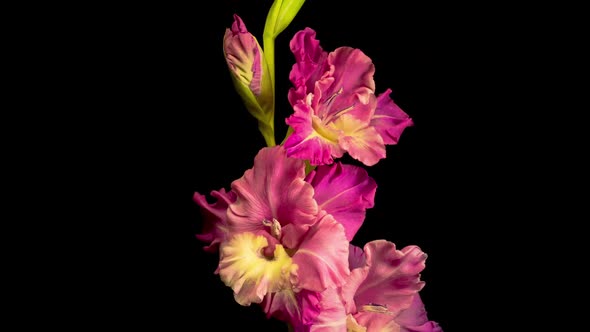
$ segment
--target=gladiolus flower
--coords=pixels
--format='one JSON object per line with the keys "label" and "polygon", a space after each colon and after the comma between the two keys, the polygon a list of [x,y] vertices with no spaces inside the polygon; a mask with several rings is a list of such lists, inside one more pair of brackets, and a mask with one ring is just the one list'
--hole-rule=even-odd
{"label": "gladiolus flower", "polygon": [[220,261],[217,272],[226,285],[232,288],[237,302],[246,305],[263,302],[269,315],[292,315],[295,321],[302,320],[302,308],[303,294],[314,294],[341,287],[349,274],[349,241],[361,226],[365,216],[365,210],[373,206],[376,184],[361,167],[337,163],[319,167],[306,176],[304,160],[288,157],[282,146],[261,149],[254,161],[254,167],[246,171],[242,177],[231,184],[231,191],[227,194],[223,191],[212,193],[220,200],[214,205],[205,204],[204,196],[195,193],[195,199],[209,215],[201,239],[211,241],[209,248],[216,244],[220,244]]}
{"label": "gladiolus flower", "polygon": [[418,293],[424,286],[424,282],[420,280],[420,273],[425,267],[426,254],[417,246],[408,246],[400,250],[396,249],[395,244],[384,240],[378,240],[367,243],[364,247],[364,252],[356,250],[350,252],[358,256],[349,259],[360,266],[351,266],[351,274],[342,291],[349,314],[349,330],[370,332],[374,331],[411,332],[442,332],[437,323],[428,320],[422,303]]}
{"label": "gladiolus flower", "polygon": [[413,124],[409,116],[396,105],[390,97],[390,88],[376,98],[374,78],[375,68],[370,58],[364,54],[361,50],[349,47],[340,47],[329,53],[323,50],[316,39],[314,30],[307,28],[295,34],[291,41],[290,46],[296,60],[290,73],[290,79],[294,86],[289,90],[289,100],[295,112],[285,121],[294,131],[284,142],[288,155],[309,161],[311,165],[333,164],[334,159],[342,157],[345,152],[368,166],[374,165],[386,155],[385,144],[396,144],[404,129]]}
{"label": "gladiolus flower", "polygon": [[[260,259],[264,257],[270,261],[277,260],[276,253],[285,251],[291,260],[280,268],[287,273],[281,276],[283,281],[273,281],[283,286],[277,288],[261,289],[267,286],[256,282],[256,277],[236,283],[230,278],[226,280],[226,284],[239,293],[241,303],[261,303],[263,295],[281,290],[290,292],[304,289],[319,292],[328,288],[341,286],[349,273],[348,264],[348,244],[344,226],[335,220],[333,216],[320,209],[315,198],[313,185],[305,181],[305,164],[302,160],[287,157],[284,149],[280,146],[269,148],[263,148],[255,158],[253,168],[246,171],[242,177],[231,184],[232,190],[236,195],[236,201],[230,204],[227,211],[228,236],[230,240],[237,234],[248,233],[247,241],[257,240],[258,246],[249,245],[256,250]],[[230,253],[221,257],[219,271],[221,275],[226,273],[225,269],[237,267],[247,270],[248,266],[238,266],[226,263],[236,258]],[[267,243],[261,246],[262,241],[259,236],[263,237]],[[246,298],[242,298],[240,294],[251,294]],[[241,274],[248,275],[246,271]]]}

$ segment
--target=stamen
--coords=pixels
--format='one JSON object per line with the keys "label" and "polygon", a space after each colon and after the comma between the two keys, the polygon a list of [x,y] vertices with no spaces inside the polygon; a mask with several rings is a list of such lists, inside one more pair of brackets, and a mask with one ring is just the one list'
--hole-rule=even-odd
{"label": "stamen", "polygon": [[272,236],[278,240],[280,239],[281,231],[281,226],[279,222],[276,218],[273,218],[272,222],[265,219],[262,222],[264,226],[266,226],[270,227],[270,232]]}
{"label": "stamen", "polygon": [[330,104],[333,102],[334,98],[341,94],[342,94],[343,90],[342,86],[338,91],[329,97],[325,102],[327,108],[329,108]]}
{"label": "stamen", "polygon": [[353,105],[348,107],[333,114],[329,114],[331,115],[325,119],[324,123],[327,124],[331,122],[343,114],[348,112],[354,108],[355,107],[354,103]]}
{"label": "stamen", "polygon": [[394,313],[388,310],[386,305],[382,305],[373,303],[369,303],[361,307],[361,311],[379,313],[390,315],[394,315],[392,314]]}
{"label": "stamen", "polygon": [[336,97],[341,94],[342,94],[343,90],[342,86],[340,89],[329,97],[323,102],[324,106],[325,107],[320,107],[320,114],[317,114],[322,118],[326,117],[326,114],[329,114],[331,105]]}

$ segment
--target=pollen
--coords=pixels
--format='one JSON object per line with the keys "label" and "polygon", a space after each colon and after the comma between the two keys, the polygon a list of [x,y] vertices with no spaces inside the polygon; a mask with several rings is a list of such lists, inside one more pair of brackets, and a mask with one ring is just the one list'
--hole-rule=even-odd
{"label": "pollen", "polygon": [[266,226],[270,227],[270,232],[273,237],[277,239],[280,239],[281,231],[281,226],[278,220],[274,218],[273,217],[272,221],[264,220],[262,222],[264,226]]}
{"label": "pollen", "polygon": [[376,304],[374,303],[370,303],[361,307],[361,311],[379,313],[390,315],[394,315],[393,314],[385,305]]}

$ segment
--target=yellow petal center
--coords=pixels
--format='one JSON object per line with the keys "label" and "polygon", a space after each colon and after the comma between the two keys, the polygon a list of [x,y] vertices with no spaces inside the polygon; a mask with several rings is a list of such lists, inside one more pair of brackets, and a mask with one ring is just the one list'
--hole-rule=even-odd
{"label": "yellow petal center", "polygon": [[222,281],[234,291],[235,300],[242,305],[247,306],[253,303],[260,303],[266,294],[275,292],[292,287],[290,281],[291,274],[296,270],[297,265],[292,263],[292,259],[286,252],[282,245],[277,244],[272,257],[266,257],[263,253],[264,248],[268,246],[268,241],[264,236],[246,232],[234,235],[230,240],[221,244],[220,255],[219,273]]}

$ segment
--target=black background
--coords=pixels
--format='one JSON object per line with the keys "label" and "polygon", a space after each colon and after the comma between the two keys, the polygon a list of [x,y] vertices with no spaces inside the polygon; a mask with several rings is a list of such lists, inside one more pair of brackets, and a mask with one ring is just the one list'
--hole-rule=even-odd
{"label": "black background", "polygon": [[[78,225],[69,229],[76,244],[92,247],[82,253],[67,246],[68,255],[78,255],[75,274],[65,278],[74,315],[58,314],[50,318],[80,327],[152,328],[169,331],[253,329],[287,331],[282,322],[267,320],[257,306],[241,307],[215,274],[217,256],[203,252],[194,235],[199,232],[202,220],[192,196],[195,191],[204,194],[226,187],[250,167],[264,141],[235,91],[223,57],[222,39],[236,12],[261,42],[264,20],[272,1],[222,0],[206,5],[149,4],[87,8],[72,23],[64,25],[65,43],[74,50],[68,55],[71,85],[80,113],[74,133],[62,139],[70,143],[78,137],[88,137],[83,148],[74,148],[75,162],[65,170],[82,170],[77,185],[84,195],[75,190]],[[520,162],[537,148],[528,132],[531,109],[523,77],[536,74],[528,60],[527,44],[537,43],[538,34],[525,29],[511,29],[524,13],[491,6],[474,8],[456,5],[371,1],[354,2],[307,0],[291,25],[276,40],[277,141],[281,141],[286,131],[284,120],[291,112],[287,99],[289,71],[294,60],[287,45],[295,32],[311,26],[326,52],[343,45],[359,48],[374,61],[377,93],[391,87],[393,100],[413,118],[415,125],[405,130],[398,145],[387,146],[387,158],[367,170],[378,183],[376,199],[353,243],[360,246],[373,239],[387,239],[398,246],[419,245],[429,256],[422,278],[427,283],[421,293],[430,319],[439,322],[445,331],[470,330],[470,324],[486,321],[489,328],[503,323],[489,319],[488,298],[505,296],[494,287],[505,278],[506,263],[499,264],[502,247],[516,235],[511,222],[524,214],[524,188],[536,185],[526,163]]]}

